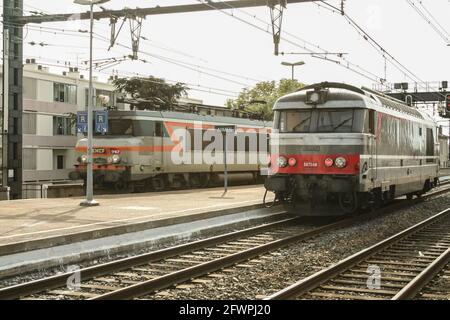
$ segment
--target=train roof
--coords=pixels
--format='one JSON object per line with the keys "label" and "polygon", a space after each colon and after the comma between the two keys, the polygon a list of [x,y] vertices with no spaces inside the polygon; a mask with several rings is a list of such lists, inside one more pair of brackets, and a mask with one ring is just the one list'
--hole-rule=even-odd
{"label": "train roof", "polygon": [[274,106],[274,110],[293,109],[310,109],[312,104],[307,102],[307,93],[313,91],[326,91],[327,94],[326,101],[323,107],[330,108],[372,108],[381,107],[399,112],[426,121],[434,121],[429,115],[407,105],[403,102],[388,96],[380,92],[363,87],[361,88],[343,83],[323,82],[304,87],[295,92],[280,98]]}
{"label": "train roof", "polygon": [[159,111],[143,110],[121,111],[114,110],[109,112],[109,117],[113,119],[122,118],[131,118],[136,117],[143,118],[141,117],[155,118],[159,118],[164,121],[176,120],[187,121],[201,121],[203,122],[214,123],[233,124],[243,126],[270,127],[273,123],[260,120],[244,118],[231,117],[227,116],[207,115],[180,112],[172,111]]}

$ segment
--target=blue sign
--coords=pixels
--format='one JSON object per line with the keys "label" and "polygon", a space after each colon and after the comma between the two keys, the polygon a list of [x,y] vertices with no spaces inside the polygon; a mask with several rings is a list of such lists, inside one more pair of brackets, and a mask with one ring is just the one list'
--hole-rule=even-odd
{"label": "blue sign", "polygon": [[88,118],[87,112],[78,112],[77,115],[77,133],[87,133],[88,129],[88,122],[87,118]]}
{"label": "blue sign", "polygon": [[96,111],[95,116],[95,129],[96,133],[105,134],[108,132],[108,111]]}
{"label": "blue sign", "polygon": [[[95,122],[95,132],[101,134],[106,134],[108,131],[108,111],[96,111],[94,112]],[[78,112],[77,115],[77,133],[80,133],[87,134],[88,128],[88,116],[87,112]]]}

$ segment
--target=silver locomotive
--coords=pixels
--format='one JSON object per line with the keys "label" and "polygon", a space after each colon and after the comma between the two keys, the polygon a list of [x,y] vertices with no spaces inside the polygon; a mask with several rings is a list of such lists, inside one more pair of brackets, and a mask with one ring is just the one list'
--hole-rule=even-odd
{"label": "silver locomotive", "polygon": [[325,82],[308,86],[296,92],[280,98],[274,107],[275,117],[271,143],[272,149],[270,175],[266,181],[266,189],[274,192],[289,210],[308,215],[353,213],[362,208],[372,206],[389,201],[400,196],[405,196],[410,199],[414,196],[419,196],[435,187],[438,183],[439,171],[439,147],[437,123],[427,114],[378,92],[339,83],[329,83]]}

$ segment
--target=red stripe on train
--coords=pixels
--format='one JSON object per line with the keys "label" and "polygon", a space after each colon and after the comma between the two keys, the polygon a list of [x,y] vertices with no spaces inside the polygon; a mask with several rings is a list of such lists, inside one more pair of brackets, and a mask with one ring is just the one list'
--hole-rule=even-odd
{"label": "red stripe on train", "polygon": [[[271,155],[271,170],[273,174],[279,173],[284,174],[330,174],[337,175],[341,174],[346,175],[358,175],[360,172],[360,154],[345,154],[323,155],[316,154],[294,155],[280,154],[282,155]],[[328,168],[325,164],[325,160],[329,158],[335,160],[339,157],[346,158],[347,164],[345,168],[339,168],[334,165]],[[283,156],[289,161],[289,159],[295,159],[295,166],[289,166],[282,168],[278,167],[277,162],[278,156]]]}

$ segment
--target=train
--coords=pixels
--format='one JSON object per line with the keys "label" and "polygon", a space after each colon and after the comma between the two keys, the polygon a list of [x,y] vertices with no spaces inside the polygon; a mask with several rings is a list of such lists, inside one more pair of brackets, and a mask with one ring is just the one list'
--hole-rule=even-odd
{"label": "train", "polygon": [[419,197],[437,186],[439,179],[439,135],[437,123],[426,113],[379,92],[342,83],[324,82],[304,87],[295,92],[282,97],[274,104],[274,127],[270,139],[271,153],[269,175],[264,184],[268,191],[274,192],[278,201],[282,202],[288,211],[304,215],[332,215],[357,213],[366,208],[379,206],[401,196],[411,199],[415,196]]}
{"label": "train", "polygon": [[[213,151],[211,146],[217,138],[211,138],[219,131],[223,133],[222,127],[232,131],[225,140],[229,142],[226,146],[228,181],[237,184],[249,184],[263,181],[261,174],[261,162],[253,158],[263,149],[268,149],[268,136],[273,123],[262,120],[259,116],[243,111],[197,104],[175,104],[165,109],[148,103],[145,107],[133,107],[129,110],[108,110],[109,131],[105,133],[94,135],[93,166],[95,187],[111,189],[121,192],[135,192],[158,191],[187,188],[196,188],[220,185],[224,181],[225,161],[221,142]],[[70,179],[86,181],[87,161],[87,140],[84,136],[76,143],[76,160],[74,171],[70,173]],[[214,158],[209,161],[204,160],[208,156]]]}

